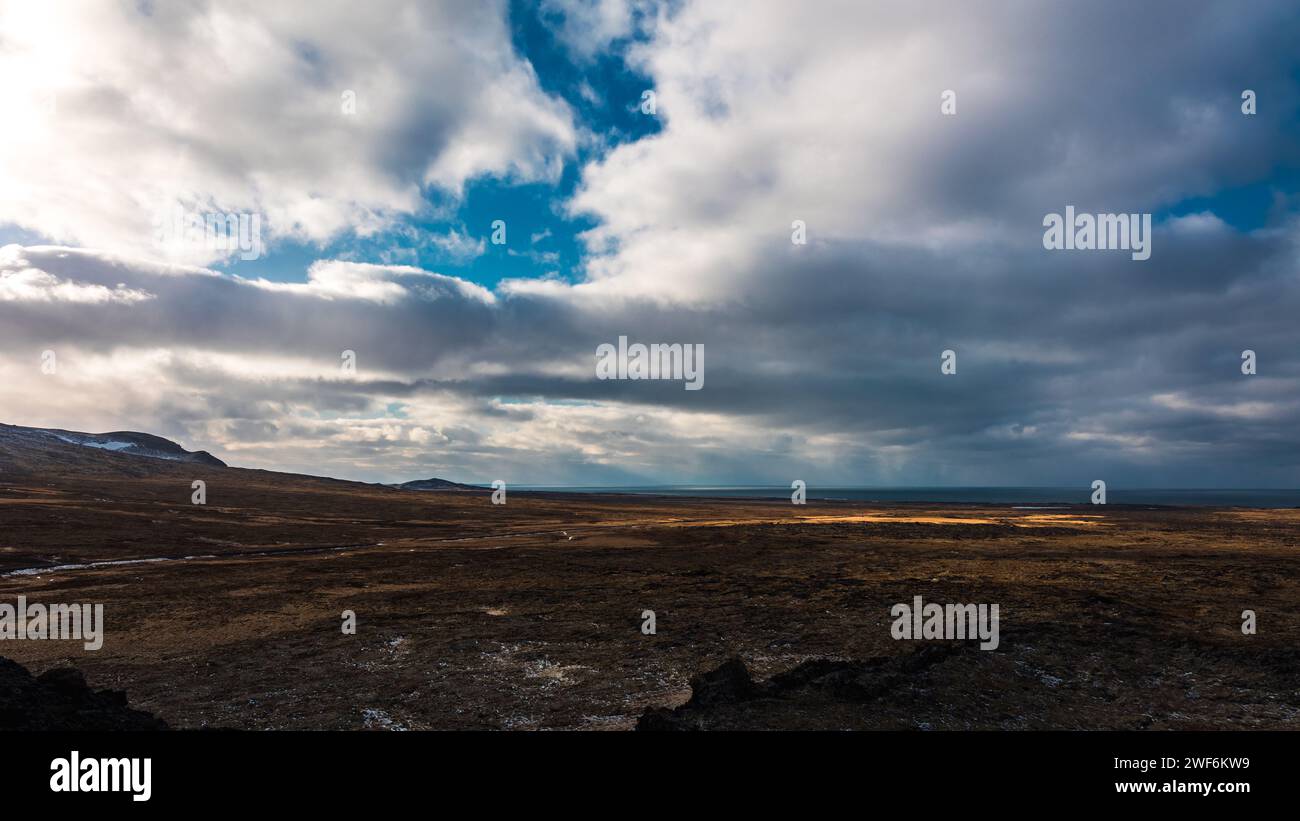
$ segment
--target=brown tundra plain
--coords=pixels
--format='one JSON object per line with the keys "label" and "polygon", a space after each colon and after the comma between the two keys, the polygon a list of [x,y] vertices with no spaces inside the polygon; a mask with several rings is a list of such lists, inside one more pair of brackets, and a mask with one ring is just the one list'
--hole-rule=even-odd
{"label": "brown tundra plain", "polygon": [[[1300,511],[1079,505],[1039,511],[987,505],[871,504],[509,492],[507,505],[492,505],[490,490],[423,491],[226,467],[191,453],[172,459],[114,453],[8,427],[0,442],[0,602],[103,604],[103,647],[90,652],[79,641],[0,639],[0,654],[38,674],[72,666],[96,689],[124,690],[131,706],[178,728],[295,729],[1188,729],[1300,728]],[[997,603],[1000,611],[1000,646],[984,652],[977,641],[911,641],[892,638],[890,608],[920,595],[928,602]],[[206,504],[192,504],[193,481],[205,482]],[[1245,610],[1254,612],[1254,633],[1243,630]],[[344,631],[345,610],[355,615],[355,632]]]}

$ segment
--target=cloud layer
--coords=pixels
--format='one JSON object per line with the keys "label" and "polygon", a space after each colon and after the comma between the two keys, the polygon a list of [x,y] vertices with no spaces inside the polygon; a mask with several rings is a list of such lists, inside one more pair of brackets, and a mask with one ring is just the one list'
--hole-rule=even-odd
{"label": "cloud layer", "polygon": [[[505,7],[453,3],[358,18],[332,6],[307,15],[200,5],[159,17],[92,20],[100,40],[46,56],[71,94],[56,116],[75,125],[46,146],[18,145],[26,131],[8,133],[0,161],[19,185],[0,194],[0,218],[66,244],[0,249],[0,413],[5,421],[95,430],[134,427],[174,436],[234,463],[389,481],[425,476],[532,483],[763,482],[830,484],[1050,484],[1294,486],[1300,479],[1299,222],[1291,179],[1300,162],[1297,21],[1281,2],[1233,8],[1168,3],[1054,5],[755,4],[544,3],[543,14],[579,65],[612,55],[653,80],[662,130],[592,157],[562,211],[594,221],[577,284],[551,279],[507,280],[492,290],[430,270],[323,258],[307,266],[303,282],[271,281],[243,262],[231,274],[152,258],[136,214],[119,205],[178,184],[197,200],[265,210],[275,230],[319,241],[342,231],[383,231],[387,219],[428,207],[422,189],[453,191],[484,174],[524,180],[555,180],[584,128],[512,46]],[[1135,263],[1126,252],[1045,252],[1041,218],[1069,205],[1088,211],[1157,213],[1151,260]],[[595,380],[594,349],[623,335],[642,341],[705,344],[706,389],[687,393],[679,383]],[[1261,187],[1274,203],[1257,225],[1230,218],[1236,192]],[[25,20],[0,53],[18,66],[48,42]],[[440,240],[468,255],[482,254],[481,240],[447,230]],[[356,120],[338,115],[338,89],[358,89]],[[1258,114],[1242,115],[1240,93],[1257,91]],[[957,352],[957,374],[940,373],[941,351]],[[1244,349],[1257,352],[1258,374],[1240,373]],[[43,350],[58,352],[58,373],[40,372]],[[956,91],[956,115],[940,113],[943,91]],[[791,243],[792,221],[806,223],[808,244]],[[356,374],[340,370],[345,351],[356,353]]]}

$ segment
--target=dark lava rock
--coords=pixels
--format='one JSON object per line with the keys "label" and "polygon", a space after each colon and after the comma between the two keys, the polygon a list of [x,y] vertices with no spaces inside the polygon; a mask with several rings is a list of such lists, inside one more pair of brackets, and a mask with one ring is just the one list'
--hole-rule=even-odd
{"label": "dark lava rock", "polygon": [[659,708],[648,710],[638,721],[637,730],[658,730],[704,729],[701,725],[690,720],[689,714],[696,711],[707,712],[712,709],[745,701],[757,695],[757,688],[743,662],[738,658],[732,658],[715,670],[696,674],[691,680],[692,696],[686,704],[674,710]]}
{"label": "dark lava rock", "polygon": [[0,656],[0,731],[33,731],[164,730],[169,728],[165,722],[148,713],[130,708],[125,692],[114,690],[91,690],[81,672],[72,668],[58,668],[34,678],[24,666]]}
{"label": "dark lava rock", "polygon": [[735,657],[713,671],[698,674],[691,679],[692,697],[676,709],[651,708],[638,719],[637,731],[670,731],[720,729],[830,729],[860,725],[863,707],[907,689],[930,668],[968,650],[967,645],[929,645],[904,655],[858,661],[809,660],[764,682],[754,682],[743,662]]}
{"label": "dark lava rock", "polygon": [[692,678],[691,685],[693,693],[690,703],[699,707],[708,707],[713,705],[734,703],[754,697],[757,689],[744,663],[738,658],[732,658],[714,671],[698,674]]}

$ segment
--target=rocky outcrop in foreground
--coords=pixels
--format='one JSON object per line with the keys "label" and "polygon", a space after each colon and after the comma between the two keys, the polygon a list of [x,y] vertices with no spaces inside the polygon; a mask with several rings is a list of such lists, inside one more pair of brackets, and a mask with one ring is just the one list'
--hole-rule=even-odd
{"label": "rocky outcrop in foreground", "polygon": [[860,661],[811,660],[762,682],[755,682],[741,659],[733,658],[716,669],[691,677],[692,697],[676,709],[656,708],[645,711],[637,723],[637,731],[662,731],[728,729],[829,729],[858,728],[871,723],[866,707],[900,691],[910,689],[923,671],[967,649],[961,645],[932,645],[904,655]]}
{"label": "rocky outcrop in foreground", "polygon": [[169,725],[149,713],[130,708],[125,692],[114,690],[92,690],[80,671],[72,668],[54,669],[34,677],[24,666],[0,656],[0,731],[82,731],[165,730]]}

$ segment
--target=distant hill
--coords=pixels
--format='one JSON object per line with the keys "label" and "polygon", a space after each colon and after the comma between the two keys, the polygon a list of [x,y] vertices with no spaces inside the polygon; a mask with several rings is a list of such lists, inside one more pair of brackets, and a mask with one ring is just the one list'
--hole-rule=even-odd
{"label": "distant hill", "polygon": [[415,480],[394,485],[392,486],[403,490],[422,491],[470,490],[484,490],[484,487],[458,483],[438,478]]}
{"label": "distant hill", "polygon": [[105,433],[89,433],[59,429],[37,428],[0,424],[0,468],[7,462],[10,467],[38,470],[60,466],[71,467],[78,463],[107,465],[118,460],[114,457],[132,457],[216,467],[226,467],[225,463],[205,451],[189,451],[173,441],[151,434],[129,431],[117,431]]}
{"label": "distant hill", "polygon": [[[133,431],[91,433],[51,428],[27,427],[0,423],[0,480],[24,475],[40,477],[74,473],[83,477],[99,476],[144,478],[149,477],[188,476],[195,466],[236,470],[247,475],[262,475],[270,481],[292,481],[305,480],[363,487],[362,483],[312,476],[266,471],[232,468],[206,451],[190,451],[173,441],[156,435]],[[458,483],[438,478],[430,478],[383,486],[403,491],[485,491],[485,487]]]}

